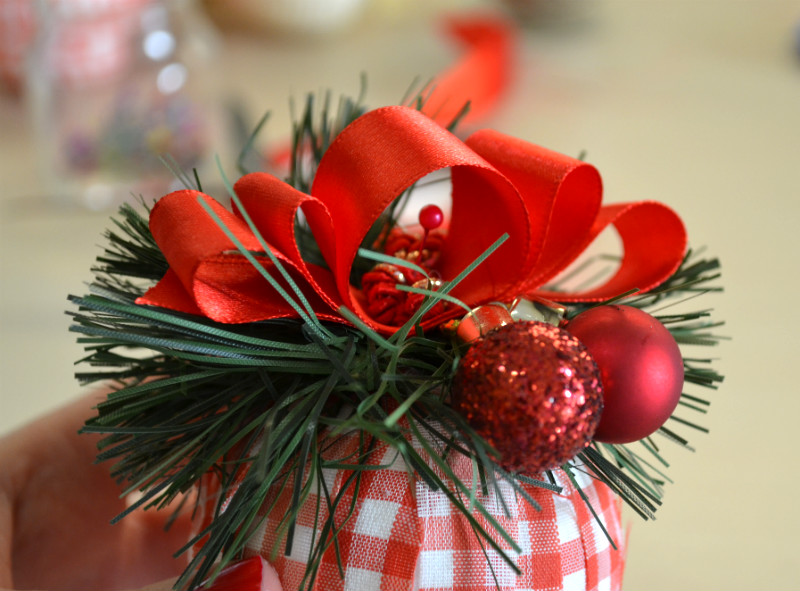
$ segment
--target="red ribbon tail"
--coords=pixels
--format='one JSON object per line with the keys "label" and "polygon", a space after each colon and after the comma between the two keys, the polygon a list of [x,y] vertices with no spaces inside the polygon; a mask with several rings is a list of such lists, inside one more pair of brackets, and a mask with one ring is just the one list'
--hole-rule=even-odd
{"label": "red ribbon tail", "polygon": [[468,47],[463,57],[433,81],[433,89],[422,110],[427,115],[446,127],[469,101],[469,111],[463,120],[464,124],[471,124],[486,116],[496,105],[507,90],[511,77],[514,33],[510,24],[500,18],[483,17],[453,18],[446,23],[450,34]]}

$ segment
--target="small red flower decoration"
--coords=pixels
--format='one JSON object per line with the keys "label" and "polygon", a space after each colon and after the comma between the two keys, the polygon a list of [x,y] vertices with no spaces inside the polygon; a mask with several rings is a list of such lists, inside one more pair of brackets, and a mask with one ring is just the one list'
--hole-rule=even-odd
{"label": "small red flower decoration", "polygon": [[[362,290],[350,284],[350,270],[364,237],[388,205],[414,182],[437,169],[452,168],[452,211],[446,239],[441,241],[437,270],[443,281],[451,280],[505,233],[510,237],[449,294],[472,306],[534,294],[561,301],[601,301],[635,288],[645,290],[655,287],[676,270],[686,251],[686,234],[681,220],[671,209],[657,202],[646,201],[601,207],[602,186],[599,174],[591,165],[491,130],[481,130],[462,141],[422,114],[406,107],[386,107],[366,113],[342,131],[320,161],[310,196],[265,173],[246,174],[234,187],[246,212],[277,258],[297,282],[320,318],[341,321],[340,306],[347,306],[369,326],[387,335],[397,330],[399,324],[370,316]],[[185,190],[164,196],[151,211],[150,227],[171,268],[165,277],[137,302],[202,315],[223,323],[240,323],[296,316],[296,312],[243,256],[198,201],[204,200],[249,251],[264,251],[239,211],[230,211],[200,192]],[[571,263],[608,224],[614,224],[625,250],[618,272],[603,285],[581,293],[546,293],[540,287]],[[303,261],[295,239],[294,222],[302,208],[328,268]],[[435,325],[457,309],[430,315],[425,323]],[[274,278],[280,275],[266,256],[258,258]]]}

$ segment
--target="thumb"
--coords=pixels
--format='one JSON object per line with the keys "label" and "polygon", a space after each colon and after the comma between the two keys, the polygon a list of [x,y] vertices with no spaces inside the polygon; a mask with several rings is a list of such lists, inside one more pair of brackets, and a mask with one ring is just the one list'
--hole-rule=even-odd
{"label": "thumb", "polygon": [[[196,591],[221,591],[234,589],[238,591],[284,591],[274,568],[260,556],[254,556],[232,564],[223,569],[213,580],[204,582]],[[176,583],[177,579],[174,578],[151,584],[137,591],[171,591]]]}
{"label": "thumb", "polygon": [[162,581],[150,584],[137,590],[138,591],[172,591],[177,581],[177,577],[173,577]]}

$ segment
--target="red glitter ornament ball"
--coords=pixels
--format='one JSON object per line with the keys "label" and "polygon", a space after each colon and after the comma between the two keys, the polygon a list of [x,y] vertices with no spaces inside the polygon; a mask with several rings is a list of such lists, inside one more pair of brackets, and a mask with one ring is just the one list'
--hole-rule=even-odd
{"label": "red glitter ornament ball", "polygon": [[593,356],[600,370],[604,393],[604,411],[595,435],[596,440],[611,443],[626,443],[639,440],[653,433],[665,423],[678,404],[684,381],[683,359],[677,343],[668,330],[656,319],[640,309],[622,305],[608,305],[589,309],[568,322],[565,328],[582,342]]}
{"label": "red glitter ornament ball", "polygon": [[602,388],[597,366],[583,344],[564,330],[543,322],[529,321],[509,324],[496,329],[475,343],[461,361],[452,386],[452,404],[462,413],[473,428],[501,453],[500,464],[509,471],[533,474],[558,467],[572,458],[591,441],[602,411]]}

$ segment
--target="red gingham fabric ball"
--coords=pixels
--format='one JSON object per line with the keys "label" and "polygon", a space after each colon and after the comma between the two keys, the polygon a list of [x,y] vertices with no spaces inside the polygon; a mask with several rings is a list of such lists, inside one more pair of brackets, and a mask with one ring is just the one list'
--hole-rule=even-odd
{"label": "red gingham fabric ball", "polygon": [[[555,473],[563,492],[559,494],[525,484],[526,491],[542,506],[540,511],[515,494],[509,485],[500,483],[500,492],[478,497],[498,523],[511,535],[523,552],[516,554],[498,537],[502,547],[507,548],[522,571],[519,577],[497,552],[481,546],[466,518],[456,510],[444,494],[430,489],[425,483],[413,480],[393,449],[380,442],[367,463],[391,465],[385,469],[364,471],[353,515],[345,522],[346,514],[353,501],[353,489],[344,492],[337,509],[336,525],[345,524],[338,534],[338,552],[344,566],[344,579],[337,568],[337,549],[331,544],[323,556],[313,591],[491,591],[502,590],[613,590],[621,588],[625,554],[619,499],[604,485],[577,471],[578,482],[619,549],[614,548],[565,474]],[[319,540],[321,523],[327,516],[325,500],[312,493],[300,509],[291,550],[272,562],[285,589],[297,589],[303,577],[313,540]],[[247,553],[268,559],[276,541],[278,523],[289,507],[292,484],[268,499],[264,506],[276,503],[248,544]],[[323,478],[332,498],[339,494],[351,472],[344,470],[326,470]],[[325,456],[345,458],[358,452],[358,436],[344,436]],[[453,470],[464,482],[471,483],[471,462],[454,453]],[[473,515],[489,532],[493,527],[476,511]],[[323,514],[314,522],[318,499]],[[503,510],[503,503],[509,508],[510,517]]]}

